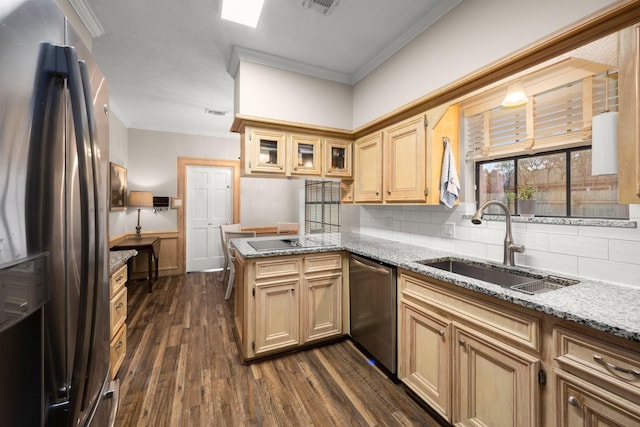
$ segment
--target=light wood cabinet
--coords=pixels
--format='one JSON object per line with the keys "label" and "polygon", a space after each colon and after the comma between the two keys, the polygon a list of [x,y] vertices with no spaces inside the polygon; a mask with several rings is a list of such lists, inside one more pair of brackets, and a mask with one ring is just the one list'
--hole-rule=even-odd
{"label": "light wood cabinet", "polygon": [[377,132],[358,139],[354,145],[355,156],[354,169],[354,203],[392,203],[431,204],[436,205],[440,203],[440,183],[444,150],[443,141],[444,136],[449,139],[458,171],[459,169],[459,135],[460,129],[459,105],[444,105],[407,119]]}
{"label": "light wood cabinet", "polygon": [[382,173],[383,163],[382,152],[382,132],[376,132],[355,141],[354,148],[355,165],[354,168],[354,199],[356,203],[363,203],[382,202],[383,197],[382,192]]}
{"label": "light wood cabinet", "polygon": [[460,326],[455,328],[453,343],[453,373],[454,406],[452,414],[452,423],[458,425],[491,426],[539,426],[540,394],[538,383],[538,374],[540,367],[540,360],[536,357],[527,354],[467,327]]}
{"label": "light wood cabinet", "polygon": [[243,360],[247,361],[337,336],[343,334],[343,286],[342,282],[346,267],[341,252],[330,252],[318,254],[296,255],[269,258],[245,259],[238,257],[236,266],[235,319],[236,335],[240,344]]}
{"label": "light wood cabinet", "polygon": [[640,53],[640,25],[636,25],[620,31],[619,50],[618,94],[619,98],[618,135],[618,202],[625,204],[635,204],[640,203],[640,131],[640,110],[637,97],[640,90],[640,64],[637,58]]}
{"label": "light wood cabinet", "polygon": [[627,343],[618,343],[600,339],[597,334],[591,334],[561,326],[556,326],[553,332],[555,347],[555,359],[556,397],[555,401],[557,418],[554,423],[559,426],[573,427],[598,425],[603,426],[623,426],[640,425],[640,352],[629,349]]}
{"label": "light wood cabinet", "polygon": [[324,138],[324,163],[325,165],[324,176],[328,177],[351,178],[352,176],[352,166],[353,162],[352,157],[353,145],[353,141],[333,138]]}
{"label": "light wood cabinet", "polygon": [[284,177],[295,176],[319,176],[327,177],[352,178],[352,140],[329,136],[320,132],[314,133],[312,129],[308,129],[284,126],[270,127],[250,126],[242,127],[241,140],[241,158],[244,166],[243,175]]}
{"label": "light wood cabinet", "polygon": [[427,193],[426,182],[426,161],[425,116],[421,114],[384,129],[383,143],[384,147],[384,184],[385,190],[384,199],[388,202],[425,202]]}
{"label": "light wood cabinet", "polygon": [[125,264],[110,275],[110,335],[111,339],[110,344],[110,360],[111,378],[115,377],[126,355],[126,328],[127,306],[127,289],[125,286],[127,279],[127,265]]}
{"label": "light wood cabinet", "polygon": [[399,277],[399,311],[401,319],[398,336],[399,362],[398,376],[401,381],[448,421],[457,425],[496,426],[535,426],[540,424],[540,393],[538,379],[541,363],[538,338],[540,319],[532,314],[521,312],[507,305],[497,304],[457,290],[454,286],[401,271]]}
{"label": "light wood cabinet", "polygon": [[245,154],[245,170],[250,174],[256,173],[285,175],[285,169],[287,134],[281,131],[265,129],[247,128]]}
{"label": "light wood cabinet", "polygon": [[432,205],[440,204],[441,174],[444,152],[443,137],[448,138],[453,155],[457,163],[456,167],[459,177],[461,160],[459,156],[460,150],[460,108],[458,103],[450,106],[444,105],[427,111],[426,116],[428,124],[426,128],[427,142],[427,150],[429,162],[426,171],[426,186],[427,190],[426,203]]}
{"label": "light wood cabinet", "polygon": [[293,133],[290,136],[291,141],[290,145],[291,149],[291,155],[289,156],[288,169],[291,175],[321,175],[322,171],[322,141],[321,137],[313,135],[305,135]]}

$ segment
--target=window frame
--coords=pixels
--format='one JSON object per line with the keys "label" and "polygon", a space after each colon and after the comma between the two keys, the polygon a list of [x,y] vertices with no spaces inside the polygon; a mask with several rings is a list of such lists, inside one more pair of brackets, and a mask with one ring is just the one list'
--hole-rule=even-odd
{"label": "window frame", "polygon": [[[624,220],[629,220],[628,205],[619,203],[618,204],[627,206],[627,213],[625,218],[617,217],[595,216],[582,217],[572,216],[571,179],[571,154],[578,151],[592,150],[591,145],[586,146],[570,147],[553,150],[521,155],[482,160],[478,160],[474,162],[475,172],[474,171],[475,201],[476,209],[480,208],[480,172],[482,164],[509,161],[514,161],[514,189],[518,189],[518,160],[541,156],[559,154],[565,154],[565,187],[566,209],[566,215],[540,215],[536,214],[536,217],[542,218],[597,219]],[[517,203],[515,203],[512,215],[519,215]],[[502,212],[494,215],[504,215]]]}

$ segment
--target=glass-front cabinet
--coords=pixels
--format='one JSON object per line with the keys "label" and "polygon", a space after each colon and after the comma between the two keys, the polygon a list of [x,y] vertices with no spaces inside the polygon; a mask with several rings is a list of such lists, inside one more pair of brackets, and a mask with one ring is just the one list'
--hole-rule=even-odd
{"label": "glass-front cabinet", "polygon": [[335,139],[331,138],[325,138],[325,176],[330,177],[352,178],[352,146],[353,142],[348,140]]}
{"label": "glass-front cabinet", "polygon": [[293,175],[320,175],[322,171],[321,158],[321,137],[312,135],[291,134],[291,141],[290,172]]}
{"label": "glass-front cabinet", "polygon": [[286,133],[278,131],[261,129],[252,129],[249,135],[250,140],[251,154],[247,167],[251,173],[261,172],[285,174]]}

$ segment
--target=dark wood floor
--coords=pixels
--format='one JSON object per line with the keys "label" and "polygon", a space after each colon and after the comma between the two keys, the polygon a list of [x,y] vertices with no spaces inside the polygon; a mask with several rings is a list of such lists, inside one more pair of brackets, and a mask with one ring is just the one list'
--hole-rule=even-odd
{"label": "dark wood floor", "polygon": [[117,376],[120,381],[120,400],[116,426],[357,426],[438,426],[436,422],[397,385],[372,366],[348,340],[248,365],[240,364],[232,329],[232,304],[224,300],[224,288],[214,273],[192,273],[180,277],[162,278],[154,285],[153,292],[148,295],[146,281],[131,282],[128,291],[129,303],[127,357]]}

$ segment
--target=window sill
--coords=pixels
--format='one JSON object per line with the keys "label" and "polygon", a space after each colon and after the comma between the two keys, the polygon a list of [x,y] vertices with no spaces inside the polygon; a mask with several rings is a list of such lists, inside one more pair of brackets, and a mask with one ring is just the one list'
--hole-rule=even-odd
{"label": "window sill", "polygon": [[[565,225],[593,226],[602,227],[627,228],[637,228],[637,222],[635,221],[620,219],[606,219],[584,218],[572,218],[550,217],[531,217],[513,216],[512,214],[511,219],[513,223],[529,223],[542,224]],[[485,214],[483,216],[483,220],[490,221],[505,221],[505,215],[497,215]],[[462,219],[471,219],[473,215],[463,215]]]}

